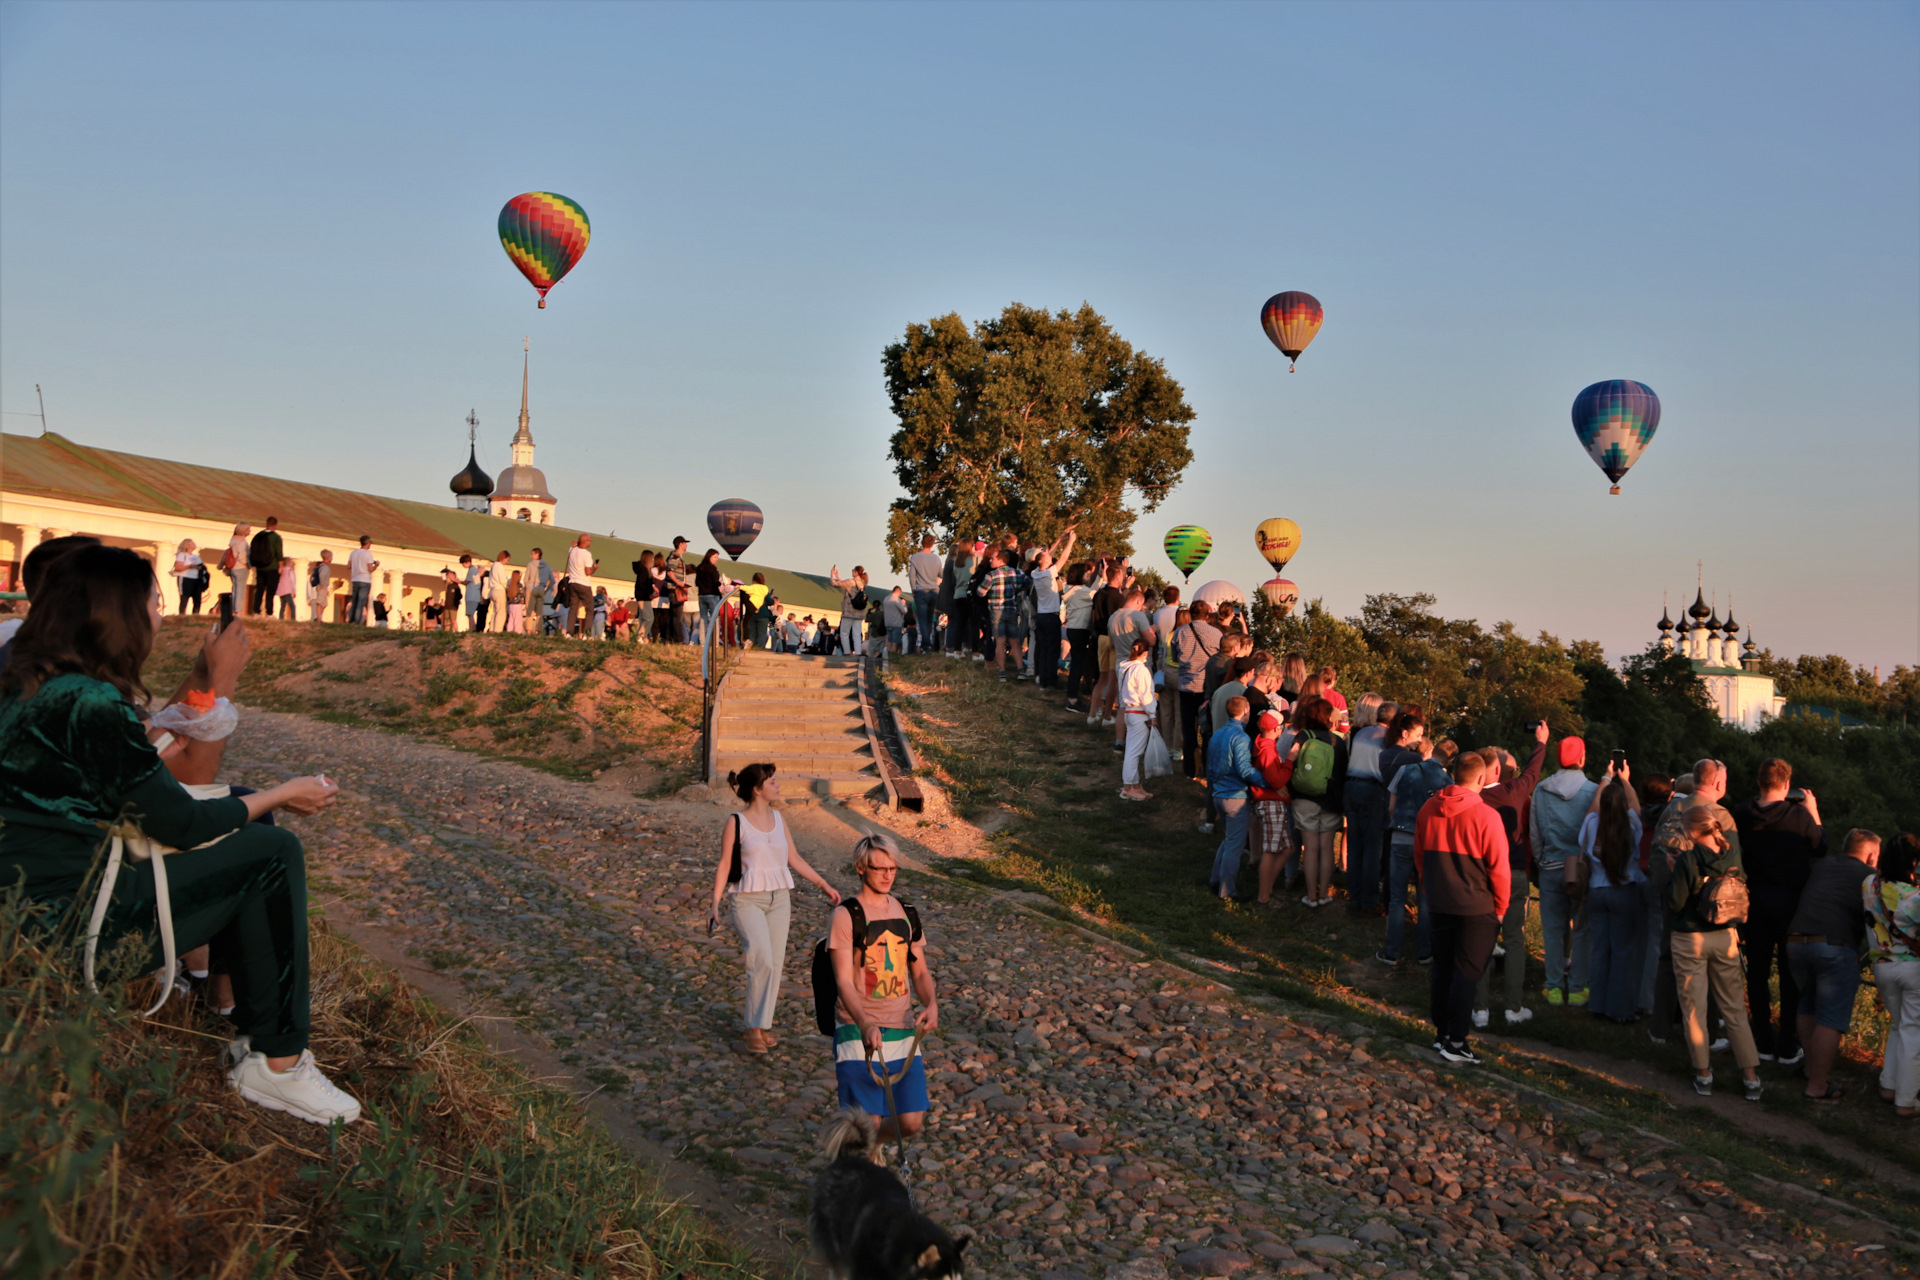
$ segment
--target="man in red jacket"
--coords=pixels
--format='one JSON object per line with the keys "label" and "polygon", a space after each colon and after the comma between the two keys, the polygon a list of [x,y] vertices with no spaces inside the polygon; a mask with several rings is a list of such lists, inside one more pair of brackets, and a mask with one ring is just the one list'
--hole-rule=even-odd
{"label": "man in red jacket", "polygon": [[1479,797],[1486,766],[1479,753],[1462,752],[1450,770],[1454,782],[1425,803],[1416,820],[1416,871],[1432,917],[1431,1011],[1436,1030],[1435,1050],[1449,1063],[1476,1064],[1480,1061],[1468,1046],[1476,985],[1489,960],[1509,900],[1511,885],[1507,838],[1500,816]]}

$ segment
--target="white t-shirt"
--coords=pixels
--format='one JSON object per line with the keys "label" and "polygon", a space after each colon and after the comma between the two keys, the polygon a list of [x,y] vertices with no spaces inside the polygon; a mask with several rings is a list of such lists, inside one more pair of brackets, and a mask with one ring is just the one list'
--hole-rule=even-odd
{"label": "white t-shirt", "polygon": [[1035,613],[1040,614],[1059,614],[1061,607],[1061,598],[1055,577],[1055,570],[1051,568],[1035,568],[1030,575],[1035,605]]}
{"label": "white t-shirt", "polygon": [[357,548],[350,553],[348,562],[350,583],[370,583],[372,567],[374,560],[372,552],[365,548]]}
{"label": "white t-shirt", "polygon": [[591,552],[587,549],[576,545],[569,549],[567,559],[567,574],[575,584],[585,585],[592,572],[593,560]]}
{"label": "white t-shirt", "polygon": [[944,560],[937,552],[921,551],[910,555],[908,565],[911,591],[938,591],[943,573]]}

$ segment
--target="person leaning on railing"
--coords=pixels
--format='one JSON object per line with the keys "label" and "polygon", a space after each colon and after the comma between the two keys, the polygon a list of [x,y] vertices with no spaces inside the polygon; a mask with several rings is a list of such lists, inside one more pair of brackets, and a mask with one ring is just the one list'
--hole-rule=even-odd
{"label": "person leaning on railing", "polygon": [[[243,797],[196,800],[166,768],[161,755],[182,745],[143,724],[139,709],[147,697],[141,674],[159,624],[161,595],[148,562],[126,549],[89,545],[64,556],[35,597],[33,611],[10,645],[0,687],[0,886],[20,888],[54,928],[72,927],[91,902],[82,891],[102,851],[119,839],[181,850],[164,856],[173,939],[183,951],[211,943],[233,980],[239,1038],[228,1049],[237,1062],[229,1079],[248,1100],[317,1123],[356,1120],[361,1106],[324,1078],[307,1048],[310,1028],[305,872],[301,843],[288,831],[250,821],[276,807],[311,814],[332,801],[338,789],[322,778],[301,777]],[[155,858],[125,867],[113,882],[98,929],[102,946],[167,928],[157,906]]]}

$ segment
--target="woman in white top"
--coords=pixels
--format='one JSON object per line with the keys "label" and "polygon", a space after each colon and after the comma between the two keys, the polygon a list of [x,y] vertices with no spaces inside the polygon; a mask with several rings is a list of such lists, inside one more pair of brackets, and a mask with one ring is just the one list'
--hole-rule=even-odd
{"label": "woman in white top", "polygon": [[245,612],[246,584],[251,526],[243,522],[235,525],[228,547],[228,555],[233,563],[224,570],[229,575],[234,612],[239,615]]}
{"label": "woman in white top", "polygon": [[718,927],[722,900],[730,894],[733,900],[733,921],[743,943],[747,977],[744,1047],[748,1053],[765,1054],[776,1042],[771,1030],[786,950],[791,911],[790,900],[794,872],[818,887],[836,907],[842,896],[800,856],[780,812],[771,806],[781,797],[773,763],[754,763],[726,778],[747,807],[726,819],[715,877],[709,933]]}
{"label": "woman in white top", "polygon": [[197,552],[197,545],[193,539],[185,539],[179,544],[171,574],[176,578],[179,600],[178,612],[182,615],[188,614],[190,603],[192,614],[200,614],[202,607],[202,594],[208,583],[203,561]]}
{"label": "woman in white top", "polygon": [[1154,728],[1156,703],[1151,665],[1154,643],[1144,635],[1134,640],[1128,659],[1120,663],[1116,671],[1118,686],[1118,704],[1125,731],[1125,741],[1121,798],[1142,802],[1151,798],[1144,788],[1144,759],[1150,734]]}

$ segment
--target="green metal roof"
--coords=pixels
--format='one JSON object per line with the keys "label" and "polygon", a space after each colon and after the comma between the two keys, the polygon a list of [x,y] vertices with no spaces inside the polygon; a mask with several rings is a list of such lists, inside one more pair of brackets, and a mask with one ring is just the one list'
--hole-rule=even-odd
{"label": "green metal roof", "polygon": [[[555,525],[537,525],[476,512],[84,446],[53,433],[37,436],[0,434],[0,483],[9,491],[226,524],[249,523],[258,528],[269,514],[278,517],[282,531],[352,541],[370,533],[376,545],[447,556],[450,565],[463,551],[489,559],[504,549],[521,565],[537,544],[549,560],[564,563],[565,549],[580,533],[591,533],[604,578],[631,578],[629,567],[645,549],[664,553],[668,548]],[[823,575],[797,573],[762,565],[723,561],[730,576],[750,580],[754,572],[763,572],[775,594],[791,608],[838,611],[842,596]],[[706,547],[694,544],[690,563]]]}

